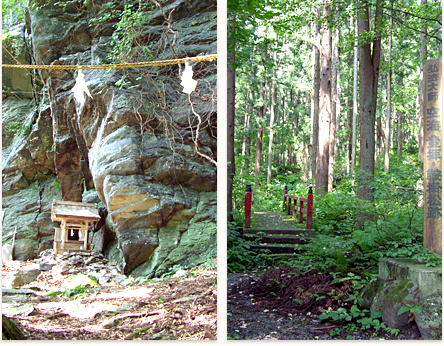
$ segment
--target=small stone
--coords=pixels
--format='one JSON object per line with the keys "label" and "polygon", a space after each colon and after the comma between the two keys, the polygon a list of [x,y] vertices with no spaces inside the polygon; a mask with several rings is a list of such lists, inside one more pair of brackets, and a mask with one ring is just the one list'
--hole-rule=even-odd
{"label": "small stone", "polygon": [[186,271],[181,269],[177,271],[172,277],[174,278],[178,278],[182,277],[186,275]]}
{"label": "small stone", "polygon": [[31,269],[33,270],[18,271],[7,275],[4,279],[2,283],[5,287],[19,287],[30,283],[36,279],[41,272],[39,269]]}
{"label": "small stone", "polygon": [[23,316],[27,316],[31,314],[34,310],[34,308],[33,304],[25,304],[25,305],[14,307],[12,307],[8,309],[6,309],[5,314],[5,315],[9,317],[14,316],[20,315]]}
{"label": "small stone", "polygon": [[39,263],[39,269],[42,271],[48,271],[52,270],[52,269],[54,266],[54,264],[43,263]]}
{"label": "small stone", "polygon": [[85,260],[84,264],[87,265],[89,265],[98,261],[100,259],[97,257],[89,257],[89,258]]}
{"label": "small stone", "polygon": [[111,275],[107,274],[108,275],[100,276],[98,278],[98,283],[101,285],[110,281],[111,277]]}
{"label": "small stone", "polygon": [[113,281],[119,283],[120,283],[126,280],[128,278],[124,275],[118,274],[120,275],[116,275],[113,277]]}

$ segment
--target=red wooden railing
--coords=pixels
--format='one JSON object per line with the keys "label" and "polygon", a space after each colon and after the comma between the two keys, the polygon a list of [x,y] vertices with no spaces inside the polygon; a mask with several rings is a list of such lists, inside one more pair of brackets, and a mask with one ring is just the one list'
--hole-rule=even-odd
{"label": "red wooden railing", "polygon": [[251,213],[252,199],[252,195],[251,184],[248,184],[246,188],[245,199],[245,228],[250,228],[251,226]]}
{"label": "red wooden railing", "polygon": [[[312,229],[313,209],[313,198],[312,187],[310,186],[307,198],[291,195],[288,194],[288,189],[286,185],[284,189],[283,206],[283,211],[287,210],[287,215],[292,215],[296,219],[298,215],[298,222],[301,223],[303,222],[303,215],[306,214],[306,229]],[[299,201],[299,205],[298,207],[296,201]],[[293,208],[291,208],[293,199]],[[288,204],[286,203],[288,199]]]}
{"label": "red wooden railing", "polygon": [[[285,185],[284,192],[283,203],[283,207],[284,211],[287,210],[287,214],[292,216],[296,219],[298,214],[298,222],[301,223],[303,222],[303,215],[306,215],[306,229],[312,229],[313,209],[313,197],[312,188],[310,185],[307,198],[292,195],[288,194],[288,189]],[[247,184],[245,192],[245,228],[251,228],[251,215],[252,197],[252,193],[251,184]],[[299,201],[299,205],[298,207],[296,201]],[[291,208],[293,199],[293,208]]]}

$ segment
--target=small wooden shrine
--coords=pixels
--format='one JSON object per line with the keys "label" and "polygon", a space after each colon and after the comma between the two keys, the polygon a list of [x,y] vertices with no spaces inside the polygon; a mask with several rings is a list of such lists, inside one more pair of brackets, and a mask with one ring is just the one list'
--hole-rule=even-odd
{"label": "small wooden shrine", "polygon": [[97,204],[66,201],[53,201],[51,212],[51,219],[56,222],[60,222],[60,228],[55,228],[54,245],[54,251],[55,255],[67,252],[78,252],[91,253],[91,245],[88,241],[88,231],[91,223],[101,220],[98,211]]}

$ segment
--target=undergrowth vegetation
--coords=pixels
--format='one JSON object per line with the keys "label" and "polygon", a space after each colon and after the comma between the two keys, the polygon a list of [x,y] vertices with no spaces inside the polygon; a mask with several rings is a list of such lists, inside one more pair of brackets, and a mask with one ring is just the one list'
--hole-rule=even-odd
{"label": "undergrowth vegetation", "polygon": [[[378,264],[380,258],[415,258],[432,267],[441,266],[441,257],[423,247],[423,230],[424,218],[423,197],[420,185],[422,173],[413,158],[407,159],[402,162],[394,162],[389,173],[378,171],[372,183],[375,199],[371,204],[358,199],[356,195],[356,183],[353,176],[337,178],[334,191],[323,196],[314,195],[313,226],[316,235],[305,252],[297,256],[283,259],[272,259],[266,253],[250,250],[250,243],[240,237],[238,230],[242,227],[244,209],[243,200],[246,180],[236,182],[235,189],[237,203],[233,221],[228,228],[228,269],[233,272],[241,270],[245,267],[289,266],[306,271],[315,269],[324,272],[335,273],[339,280],[351,280],[354,286],[354,294],[349,298],[356,300],[350,309],[326,311],[321,315],[323,319],[331,319],[345,322],[351,328],[380,330],[381,328],[394,334],[398,331],[389,329],[379,321],[378,316],[370,316],[370,312],[359,308],[358,299],[359,293],[368,283],[372,279],[378,276]],[[304,196],[312,182],[295,181],[294,177],[278,176],[270,186],[261,181],[253,185],[253,210],[264,210],[281,211],[284,186],[287,185],[289,193]],[[357,281],[354,272],[359,272],[361,276]]]}

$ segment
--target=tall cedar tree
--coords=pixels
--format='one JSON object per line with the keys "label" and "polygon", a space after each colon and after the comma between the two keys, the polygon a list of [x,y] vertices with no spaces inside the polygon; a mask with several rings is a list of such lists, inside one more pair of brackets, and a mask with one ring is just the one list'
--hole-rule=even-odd
{"label": "tall cedar tree", "polygon": [[318,142],[319,149],[317,161],[318,163],[316,171],[316,194],[325,194],[328,190],[328,173],[330,136],[331,106],[331,66],[332,44],[332,31],[328,19],[331,12],[331,2],[324,0],[323,9],[323,17],[324,21],[322,33],[321,50],[321,64],[320,87],[320,102]]}
{"label": "tall cedar tree", "polygon": [[[360,69],[359,73],[360,85],[359,91],[360,103],[359,109],[360,123],[360,171],[358,185],[357,197],[364,200],[373,201],[374,196],[374,192],[370,184],[374,177],[375,165],[375,122],[377,99],[378,79],[380,67],[381,41],[380,28],[382,24],[381,0],[377,0],[376,5],[374,25],[374,35],[370,31],[370,3],[366,1],[358,0],[358,32],[361,38],[359,45],[359,51]],[[372,42],[368,41],[370,37],[374,37]],[[364,41],[361,37],[365,37]]]}

